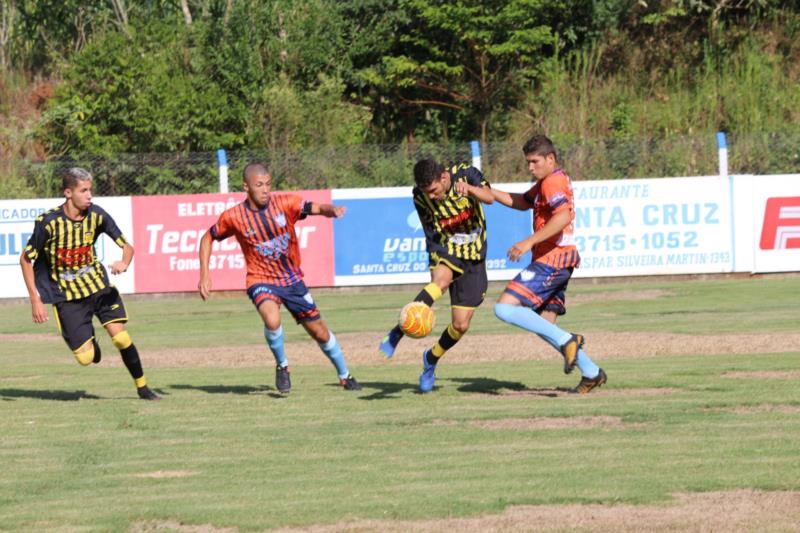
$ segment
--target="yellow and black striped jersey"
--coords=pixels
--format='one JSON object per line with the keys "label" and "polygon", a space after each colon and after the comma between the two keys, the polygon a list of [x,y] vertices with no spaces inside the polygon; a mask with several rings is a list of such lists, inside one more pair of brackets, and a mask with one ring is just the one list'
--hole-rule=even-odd
{"label": "yellow and black striped jersey", "polygon": [[35,220],[34,230],[23,253],[34,263],[36,286],[43,302],[48,303],[75,300],[87,297],[109,286],[108,276],[103,266],[97,258],[95,243],[101,233],[106,233],[121,247],[125,245],[126,241],[114,220],[99,206],[91,205],[81,220],[71,219],[65,214],[63,205],[45,212]]}
{"label": "yellow and black striped jersey", "polygon": [[480,201],[471,196],[460,196],[455,189],[455,184],[460,181],[476,186],[490,186],[481,172],[476,168],[463,163],[447,168],[451,175],[451,185],[443,200],[432,200],[416,186],[413,190],[413,200],[425,233],[429,253],[450,256],[469,261],[484,261],[486,256],[486,222],[483,207]]}

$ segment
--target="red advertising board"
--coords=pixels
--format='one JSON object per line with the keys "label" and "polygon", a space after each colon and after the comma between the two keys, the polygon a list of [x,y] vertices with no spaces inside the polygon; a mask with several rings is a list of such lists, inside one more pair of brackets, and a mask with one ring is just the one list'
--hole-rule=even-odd
{"label": "red advertising board", "polygon": [[[204,234],[224,210],[244,200],[244,193],[160,196],[138,196],[132,198],[133,241],[136,251],[135,292],[180,292],[197,290],[199,275],[199,243]],[[320,216],[311,216],[297,223],[295,228],[298,236],[306,285],[313,286],[333,286],[333,248],[332,219]],[[244,257],[237,241],[232,238],[214,244],[210,265],[214,290],[245,290],[245,274]],[[330,190],[317,191],[297,191],[304,199],[320,203],[330,203]]]}

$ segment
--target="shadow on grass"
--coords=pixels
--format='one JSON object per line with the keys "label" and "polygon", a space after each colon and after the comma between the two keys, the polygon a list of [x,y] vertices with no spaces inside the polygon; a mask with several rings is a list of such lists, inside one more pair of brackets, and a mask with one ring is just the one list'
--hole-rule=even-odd
{"label": "shadow on grass", "polygon": [[56,401],[76,401],[86,399],[90,399],[95,400],[104,398],[91,394],[89,394],[82,390],[71,391],[55,390],[36,390],[14,389],[0,389],[0,396],[5,400],[14,400],[20,398],[26,398]]}
{"label": "shadow on grass", "polygon": [[480,377],[478,378],[452,378],[448,380],[450,381],[463,384],[456,389],[461,392],[487,394],[492,395],[515,394],[537,395],[549,397],[555,397],[559,395],[560,391],[556,388],[545,388],[529,389],[522,382],[503,381],[490,378]]}
{"label": "shadow on grass", "polygon": [[[416,384],[393,382],[359,382],[362,387],[362,391],[346,391],[344,392],[359,394],[358,399],[363,400],[379,400],[390,399],[399,397],[399,394],[405,391],[410,391],[418,393],[418,388]],[[367,395],[361,395],[366,392],[370,392],[370,388],[375,390]],[[341,387],[341,385],[330,384],[331,387]]]}
{"label": "shadow on grass", "polygon": [[241,395],[264,394],[274,398],[283,398],[287,396],[278,392],[274,388],[264,385],[255,387],[247,385],[215,385],[199,386],[184,384],[173,384],[168,387],[177,390],[194,390],[204,392],[210,394],[237,394]]}

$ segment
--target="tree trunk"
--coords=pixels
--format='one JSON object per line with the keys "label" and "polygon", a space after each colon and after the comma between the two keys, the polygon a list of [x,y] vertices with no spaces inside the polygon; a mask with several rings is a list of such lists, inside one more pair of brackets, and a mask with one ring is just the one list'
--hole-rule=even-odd
{"label": "tree trunk", "polygon": [[188,4],[188,0],[181,0],[181,6],[184,16],[185,22],[187,26],[191,26],[192,22],[193,22],[191,13]]}
{"label": "tree trunk", "polygon": [[226,6],[224,14],[223,23],[224,26],[227,26],[233,6],[234,0],[226,0]]}

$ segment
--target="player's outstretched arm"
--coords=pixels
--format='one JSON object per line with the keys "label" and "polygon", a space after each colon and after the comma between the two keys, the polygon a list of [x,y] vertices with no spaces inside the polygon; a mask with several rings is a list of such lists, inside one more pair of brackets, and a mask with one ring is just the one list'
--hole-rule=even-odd
{"label": "player's outstretched arm", "polygon": [[125,243],[122,247],[123,253],[122,259],[113,263],[109,266],[112,274],[120,274],[125,272],[128,268],[133,258],[134,253],[134,249],[129,243]]}
{"label": "player's outstretched arm", "polygon": [[523,194],[506,192],[492,188],[491,191],[496,201],[508,207],[518,210],[529,210],[532,206],[525,198]]}
{"label": "player's outstretched arm", "polygon": [[507,255],[511,261],[518,261],[524,254],[529,252],[535,245],[548,239],[556,235],[562,231],[570,224],[571,220],[570,211],[566,209],[559,211],[539,230],[525,239],[516,243],[508,250]]}
{"label": "player's outstretched arm", "polygon": [[203,300],[209,300],[212,284],[209,273],[209,265],[212,249],[212,238],[208,230],[203,236],[200,243],[199,255],[200,269],[200,278],[198,284],[198,289]]}
{"label": "player's outstretched arm", "polygon": [[311,210],[311,215],[321,215],[330,218],[342,218],[346,212],[347,208],[344,206],[335,206],[331,204],[322,204],[312,203]]}
{"label": "player's outstretched arm", "polygon": [[472,185],[466,182],[455,182],[455,188],[456,192],[461,195],[471,195],[482,203],[491,204],[495,201],[495,198],[490,187],[484,186],[478,186]]}
{"label": "player's outstretched arm", "polygon": [[39,295],[35,285],[35,276],[33,266],[27,255],[23,252],[20,257],[20,263],[25,284],[28,291],[32,309],[32,318],[35,323],[42,323],[48,321],[49,317],[46,308]]}

